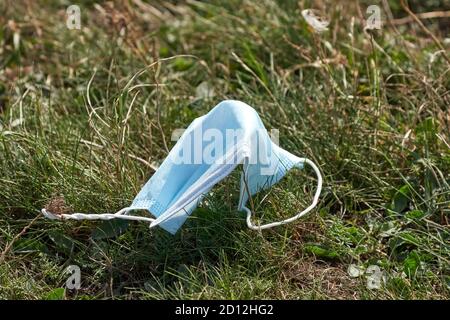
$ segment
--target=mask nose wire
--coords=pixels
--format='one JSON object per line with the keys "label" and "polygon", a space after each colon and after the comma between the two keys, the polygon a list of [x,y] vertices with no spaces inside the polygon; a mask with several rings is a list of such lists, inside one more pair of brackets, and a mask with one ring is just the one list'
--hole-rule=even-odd
{"label": "mask nose wire", "polygon": [[246,221],[249,228],[253,230],[261,230],[270,228],[286,224],[295,221],[309,212],[317,205],[322,188],[323,181],[322,176],[318,167],[310,160],[306,158],[303,158],[304,162],[310,166],[315,172],[318,180],[317,184],[317,188],[314,196],[311,205],[302,211],[296,214],[296,215],[284,220],[257,226],[252,223],[251,219],[252,213],[250,209],[245,206],[243,208],[247,213]]}
{"label": "mask nose wire", "polygon": [[156,219],[145,217],[128,215],[128,212],[132,210],[148,210],[145,208],[134,208],[130,209],[129,207],[126,207],[115,213],[91,214],[82,213],[64,214],[56,214],[52,213],[46,209],[41,210],[42,214],[47,218],[53,220],[66,220],[70,219],[75,220],[104,220],[119,219],[128,220],[149,222],[150,223]]}

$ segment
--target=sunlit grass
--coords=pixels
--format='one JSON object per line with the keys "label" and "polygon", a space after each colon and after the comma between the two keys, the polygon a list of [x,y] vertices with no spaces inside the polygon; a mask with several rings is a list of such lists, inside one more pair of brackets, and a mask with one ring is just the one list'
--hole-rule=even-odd
{"label": "sunlit grass", "polygon": [[[32,1],[10,2],[0,20],[0,139],[0,298],[53,298],[66,283],[65,267],[74,263],[82,269],[82,289],[64,292],[67,299],[118,298],[330,299],[419,298],[449,299],[450,276],[449,216],[450,199],[450,169],[449,66],[436,47],[414,23],[365,34],[359,14],[342,1],[324,10],[331,20],[328,33],[312,34],[299,13],[312,4],[308,1],[239,1],[181,2],[177,7],[161,1],[140,5],[140,1],[119,4],[82,2],[82,30],[67,30],[65,23],[65,6],[50,0],[43,7]],[[112,212],[129,204],[174,143],[171,139],[173,129],[183,128],[223,99],[240,99],[256,108],[268,129],[280,129],[280,146],[295,154],[313,159],[324,174],[324,188],[318,208],[301,221],[260,233],[246,229],[244,213],[237,212],[239,171],[215,187],[176,236],[138,223],[60,222],[38,219],[20,237],[16,237],[52,199],[64,199],[65,206],[81,212]],[[291,216],[309,203],[315,183],[309,170],[290,173],[281,183],[253,198],[258,219],[269,222]],[[367,274],[352,279],[346,271],[351,264],[364,268],[375,265],[385,272],[386,281],[379,290],[367,290]],[[443,42],[441,23],[431,21],[427,25]],[[393,15],[404,16],[403,10],[392,1]],[[438,10],[421,4],[417,10]],[[361,1],[361,13],[369,3]]]}

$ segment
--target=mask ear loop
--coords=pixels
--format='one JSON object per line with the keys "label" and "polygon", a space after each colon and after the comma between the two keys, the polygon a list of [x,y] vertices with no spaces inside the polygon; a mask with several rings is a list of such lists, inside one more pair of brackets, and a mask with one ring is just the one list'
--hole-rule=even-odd
{"label": "mask ear loop", "polygon": [[129,211],[139,209],[146,210],[146,208],[131,208],[127,207],[122,209],[115,213],[91,214],[80,213],[66,214],[55,214],[50,212],[46,209],[41,210],[42,214],[47,218],[53,220],[70,220],[68,219],[77,220],[105,220],[118,219],[138,221],[152,222],[156,219],[144,217],[127,215]]}
{"label": "mask ear loop", "polygon": [[286,224],[295,221],[309,212],[317,205],[322,188],[322,184],[323,182],[321,174],[319,168],[311,161],[309,159],[303,158],[305,163],[312,167],[316,174],[318,180],[317,184],[317,188],[312,202],[310,206],[305,209],[294,216],[290,218],[280,221],[266,224],[257,226],[251,222],[251,217],[252,213],[250,209],[245,206],[242,207],[247,213],[246,222],[248,227],[253,230],[261,230],[270,228]]}

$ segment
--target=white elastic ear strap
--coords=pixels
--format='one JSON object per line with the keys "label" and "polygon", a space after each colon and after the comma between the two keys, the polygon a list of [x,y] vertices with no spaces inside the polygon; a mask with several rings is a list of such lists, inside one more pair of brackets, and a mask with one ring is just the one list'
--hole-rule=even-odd
{"label": "white elastic ear strap", "polygon": [[[46,218],[53,220],[66,220],[70,219],[75,220],[103,220],[120,219],[138,221],[142,221],[151,223],[157,219],[145,217],[128,215],[128,212],[139,209],[146,210],[146,208],[132,208],[126,207],[115,213],[91,214],[80,213],[66,214],[54,214],[45,209],[40,210]],[[318,168],[313,162],[305,158],[304,162],[311,166],[315,172],[318,180],[316,192],[311,205],[293,217],[281,221],[257,226],[251,222],[251,210],[244,206],[247,213],[246,223],[249,228],[255,230],[262,230],[286,224],[294,221],[311,211],[317,204],[322,188],[322,177]]]}
{"label": "white elastic ear strap", "polygon": [[[109,220],[118,218],[119,219],[139,221],[152,222],[156,219],[145,217],[128,215],[128,211],[139,209],[135,208],[131,209],[127,207],[122,209],[115,213],[93,214],[78,213],[68,214],[56,214],[52,213],[45,209],[40,210],[44,216],[52,220],[65,220],[69,219],[78,220]],[[145,207],[140,209],[145,210]]]}
{"label": "white elastic ear strap", "polygon": [[309,212],[317,205],[322,188],[322,183],[323,183],[319,168],[311,161],[308,159],[304,158],[304,163],[306,163],[313,168],[317,176],[318,181],[317,184],[317,188],[312,202],[310,206],[305,209],[294,216],[290,218],[277,222],[270,223],[258,226],[253,224],[251,221],[251,217],[252,213],[250,209],[244,206],[245,211],[247,212],[247,216],[246,221],[249,228],[253,230],[261,230],[270,228],[286,224],[295,221]]}

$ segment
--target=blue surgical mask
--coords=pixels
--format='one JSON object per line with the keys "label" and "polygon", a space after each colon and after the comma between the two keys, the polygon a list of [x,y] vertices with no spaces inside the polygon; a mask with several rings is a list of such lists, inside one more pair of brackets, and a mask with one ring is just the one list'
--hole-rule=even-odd
{"label": "blue surgical mask", "polygon": [[[41,211],[48,217],[54,219],[112,219],[117,218],[150,222],[150,227],[159,226],[174,235],[201,201],[203,196],[228,175],[239,165],[243,164],[243,171],[241,175],[239,209],[247,212],[247,224],[250,229],[260,230],[292,222],[304,215],[316,206],[322,187],[322,177],[316,165],[308,159],[298,157],[284,150],[272,141],[259,116],[253,108],[243,102],[228,100],[220,103],[207,114],[194,120],[185,131],[162,164],[138,194],[130,206],[114,214],[84,214],[80,213],[57,215],[51,213],[44,209]],[[317,175],[318,185],[311,205],[291,218],[263,225],[254,225],[251,221],[251,212],[246,206],[249,197],[264,189],[269,188],[280,180],[292,168],[303,168],[305,163],[311,166]],[[132,210],[147,210],[157,219],[128,215]]]}

